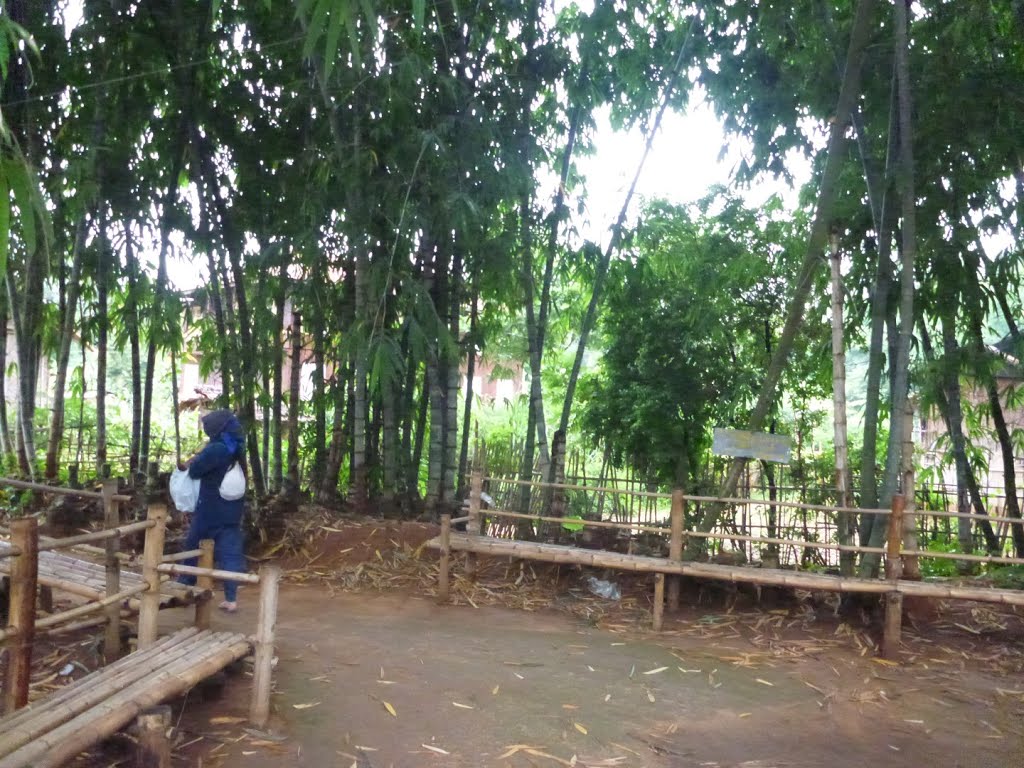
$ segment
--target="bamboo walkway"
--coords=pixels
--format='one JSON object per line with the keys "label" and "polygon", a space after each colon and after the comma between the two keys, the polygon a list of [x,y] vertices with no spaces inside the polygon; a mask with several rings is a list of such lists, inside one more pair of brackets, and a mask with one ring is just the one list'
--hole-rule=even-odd
{"label": "bamboo walkway", "polygon": [[131,654],[108,666],[99,669],[38,702],[15,712],[0,721],[0,768],[55,768],[62,765],[91,744],[120,730],[147,708],[182,694],[202,680],[253,652],[253,643],[242,634],[186,628],[160,640],[148,648]]}
{"label": "bamboo walkway", "polygon": [[[103,599],[106,595],[106,570],[103,564],[54,551],[43,551],[38,553],[38,584],[64,591],[92,601]],[[170,580],[161,582],[161,607],[168,608],[194,603],[201,590]],[[121,568],[120,574],[120,589],[128,589],[145,584],[142,573]],[[9,574],[12,558],[0,558],[0,574]],[[9,542],[0,539],[0,553],[11,547]],[[138,600],[129,600],[130,607],[137,608]]]}

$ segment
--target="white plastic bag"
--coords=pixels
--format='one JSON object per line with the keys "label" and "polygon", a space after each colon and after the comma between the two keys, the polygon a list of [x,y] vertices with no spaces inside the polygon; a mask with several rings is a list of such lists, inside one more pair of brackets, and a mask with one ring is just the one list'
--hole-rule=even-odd
{"label": "white plastic bag", "polygon": [[245,495],[246,487],[246,479],[239,462],[235,462],[225,475],[219,488],[221,498],[228,501],[232,501],[240,499]]}
{"label": "white plastic bag", "polygon": [[187,470],[176,469],[171,475],[169,483],[169,488],[171,496],[176,508],[182,512],[194,512],[199,495],[200,483],[198,479],[190,478]]}

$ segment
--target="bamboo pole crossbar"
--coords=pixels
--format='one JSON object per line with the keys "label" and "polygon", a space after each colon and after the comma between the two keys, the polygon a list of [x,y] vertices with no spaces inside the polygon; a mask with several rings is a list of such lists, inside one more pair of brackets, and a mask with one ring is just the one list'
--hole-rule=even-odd
{"label": "bamboo pole crossbar", "polygon": [[105,597],[100,600],[55,614],[36,621],[36,628],[45,628],[58,625],[65,622],[100,610],[108,606],[118,604],[135,595],[145,592],[149,586],[145,584],[141,584],[130,587],[112,595]]}
{"label": "bamboo pole crossbar", "polygon": [[[451,551],[463,551],[492,556],[571,564],[636,572],[663,573],[724,581],[837,592],[885,594],[894,591],[907,595],[937,599],[956,599],[1024,606],[1024,591],[1003,589],[953,586],[920,581],[868,579],[787,570],[723,565],[637,555],[627,555],[599,550],[583,550],[563,545],[504,540],[453,532],[448,540]],[[441,543],[435,537],[426,543],[429,549],[438,549]]]}
{"label": "bamboo pole crossbar", "polygon": [[161,574],[207,576],[214,579],[225,581],[233,581],[250,584],[260,584],[260,579],[259,575],[245,573],[180,565],[173,563],[162,563],[156,568]]}
{"label": "bamboo pole crossbar", "polygon": [[[0,477],[0,486],[6,486],[22,490],[27,490],[58,495],[74,496],[99,500],[102,500],[102,493],[93,491],[54,486],[9,478]],[[133,497],[117,493],[113,498],[120,502],[131,502]]]}
{"label": "bamboo pole crossbar", "polygon": [[117,527],[59,539],[50,539],[44,542],[40,542],[39,551],[46,551],[67,548],[95,541],[100,541],[113,538],[119,538],[131,533],[146,530],[153,527],[155,523],[150,520],[146,520]]}
{"label": "bamboo pole crossbar", "polygon": [[591,527],[612,528],[624,530],[661,533],[667,535],[670,531],[669,527],[627,523],[620,523],[609,521],[597,521],[571,517],[558,517],[519,513],[508,511],[490,509],[480,513],[484,516],[500,517],[530,520],[538,522],[547,522],[566,523]]}
{"label": "bamboo pole crossbar", "polygon": [[697,538],[710,538],[743,541],[757,543],[776,544],[782,546],[792,546],[798,548],[809,548],[847,552],[886,554],[886,548],[880,547],[869,547],[857,545],[844,545],[826,542],[817,542],[800,540],[753,536],[721,532],[701,532],[684,530],[682,534],[684,538],[691,536]]}
{"label": "bamboo pole crossbar", "polygon": [[915,514],[921,517],[951,518],[968,519],[977,522],[985,521],[992,522],[1002,522],[1020,525],[1024,524],[1024,519],[1001,516],[983,515],[972,513],[962,513],[950,511],[938,511],[917,509]]}
{"label": "bamboo pole crossbar", "polygon": [[21,554],[21,550],[16,546],[10,545],[0,549],[0,558],[15,557]]}
{"label": "bamboo pole crossbar", "polygon": [[915,549],[911,550],[901,550],[901,554],[907,556],[914,556],[922,558],[932,558],[954,560],[969,562],[988,563],[1003,565],[1024,565],[1024,559],[1020,558],[985,555],[975,555],[966,553],[944,552],[939,552],[927,550]]}
{"label": "bamboo pole crossbar", "polygon": [[[682,495],[685,501],[749,506],[754,505],[769,506],[829,512],[846,512],[860,514],[889,515],[891,510],[878,508],[841,507],[779,500],[689,495]],[[543,488],[554,488],[662,499],[672,499],[672,494],[660,492],[626,490],[607,487],[522,480],[514,478],[486,477],[487,481]],[[493,511],[487,509],[488,515]]]}
{"label": "bamboo pole crossbar", "polygon": [[469,522],[472,518],[468,515],[463,516],[451,518],[449,522],[454,525],[455,524],[464,523]]}
{"label": "bamboo pole crossbar", "polygon": [[196,549],[162,556],[162,562],[166,563],[177,562],[193,558],[197,558],[201,556],[202,552],[200,549]]}

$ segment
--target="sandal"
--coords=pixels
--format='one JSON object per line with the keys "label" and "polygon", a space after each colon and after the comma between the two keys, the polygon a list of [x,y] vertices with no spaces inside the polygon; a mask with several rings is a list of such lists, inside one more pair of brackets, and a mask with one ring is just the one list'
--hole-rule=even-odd
{"label": "sandal", "polygon": [[219,609],[227,613],[233,613],[237,612],[238,607],[236,602],[222,601],[219,606]]}

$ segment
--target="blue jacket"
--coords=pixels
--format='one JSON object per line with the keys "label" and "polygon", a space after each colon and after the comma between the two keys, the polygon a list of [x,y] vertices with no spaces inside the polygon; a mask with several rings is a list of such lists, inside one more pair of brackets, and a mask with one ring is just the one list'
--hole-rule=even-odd
{"label": "blue jacket", "polygon": [[203,418],[203,427],[211,440],[193,460],[189,467],[189,477],[200,480],[200,490],[195,513],[202,527],[206,530],[239,525],[244,511],[244,499],[228,501],[220,496],[219,489],[225,475],[236,461],[242,461],[244,456],[244,433],[236,417],[229,411],[215,411]]}

